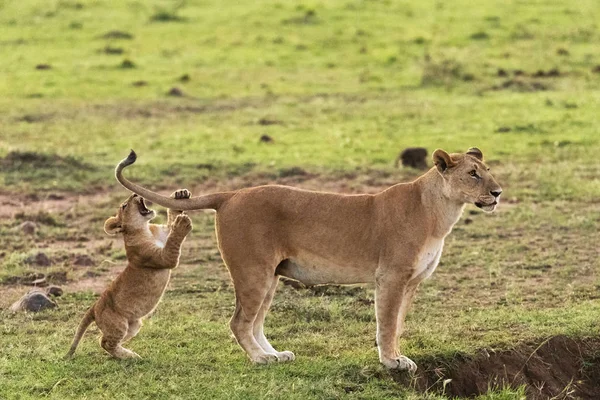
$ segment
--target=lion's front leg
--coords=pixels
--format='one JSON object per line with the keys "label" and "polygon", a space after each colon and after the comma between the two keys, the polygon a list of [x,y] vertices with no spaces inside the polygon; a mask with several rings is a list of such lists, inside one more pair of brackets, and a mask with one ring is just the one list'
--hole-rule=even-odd
{"label": "lion's front leg", "polygon": [[[187,199],[191,197],[191,192],[186,189],[180,189],[173,192],[170,196],[170,198],[177,199]],[[174,221],[176,217],[182,213],[182,211],[176,210],[168,209],[167,214],[168,218],[167,223],[168,228],[171,229]]]}
{"label": "lion's front leg", "polygon": [[375,297],[375,301],[377,324],[377,340],[380,362],[388,368],[402,370],[407,370],[412,373],[416,372],[417,367],[415,363],[407,357],[400,354],[397,348],[397,342],[399,323],[399,317],[402,306],[402,303],[405,299],[405,292],[407,288],[408,276],[396,276],[387,274],[378,277]]}

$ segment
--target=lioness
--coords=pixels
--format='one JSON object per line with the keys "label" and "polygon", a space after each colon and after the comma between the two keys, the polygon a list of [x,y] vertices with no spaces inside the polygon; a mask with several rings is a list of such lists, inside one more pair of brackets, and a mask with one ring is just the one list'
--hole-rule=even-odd
{"label": "lioness", "polygon": [[216,209],[216,232],[220,253],[229,270],[235,288],[236,308],[229,325],[238,342],[254,363],[294,360],[293,352],[275,350],[267,340],[263,332],[264,319],[273,297],[280,275],[294,279],[307,285],[328,284],[350,284],[374,282],[376,286],[377,341],[380,361],[388,368],[416,371],[416,364],[396,349],[398,333],[402,332],[405,316],[419,284],[433,272],[439,262],[445,238],[462,214],[465,204],[471,203],[488,212],[495,209],[502,191],[483,162],[482,151],[472,147],[464,154],[450,154],[438,149],[433,154],[434,167],[413,182],[397,184],[377,194],[349,195],[308,191],[285,186],[271,185],[205,195],[183,200],[173,199],[157,194],[129,181],[122,176],[122,169],[134,163],[137,155],[133,152],[116,167],[116,178],[126,188],[165,207],[184,210]]}
{"label": "lioness", "polygon": [[[117,358],[139,358],[138,354],[122,347],[122,344],[135,336],[141,327],[143,317],[151,313],[157,306],[170,279],[171,270],[178,265],[181,246],[186,236],[192,229],[191,219],[181,212],[169,209],[167,226],[148,223],[155,217],[155,212],[147,208],[143,198],[133,193],[119,208],[116,216],[107,219],[104,226],[105,232],[110,235],[123,234],[128,264],[124,271],[113,281],[86,313],[77,330],[71,347],[65,358],[71,357],[75,351],[78,344],[90,324],[94,321],[102,332],[101,345],[108,353]],[[172,198],[189,198],[191,194],[185,188],[172,193]]]}

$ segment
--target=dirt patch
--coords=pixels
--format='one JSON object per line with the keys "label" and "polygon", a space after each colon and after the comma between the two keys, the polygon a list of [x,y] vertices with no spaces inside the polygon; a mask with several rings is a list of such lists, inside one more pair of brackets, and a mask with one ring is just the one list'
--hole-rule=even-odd
{"label": "dirt patch", "polygon": [[134,38],[135,37],[131,34],[127,32],[118,30],[111,30],[100,36],[99,38],[104,39],[113,39],[130,40]]}
{"label": "dirt patch", "polygon": [[[497,351],[490,349],[483,349],[474,357],[459,355],[450,361],[426,360],[420,362],[421,372],[413,379],[412,384],[421,391],[433,391],[452,396],[475,396],[487,393],[491,389],[506,387],[516,388],[525,384],[528,399],[546,399],[550,398],[567,399],[597,399],[600,392],[600,338],[575,339],[564,336],[558,336],[540,341],[521,344],[512,349]],[[405,377],[398,375],[395,379],[402,381]]]}
{"label": "dirt patch", "polygon": [[538,81],[532,80],[528,80],[517,78],[509,79],[504,81],[498,85],[492,86],[491,90],[511,90],[519,92],[526,92],[545,91],[550,89],[549,85]]}
{"label": "dirt patch", "polygon": [[0,164],[3,168],[10,171],[20,170],[24,168],[35,169],[45,169],[49,168],[62,169],[77,169],[92,170],[95,168],[91,165],[83,162],[71,156],[64,157],[54,154],[47,153],[29,152],[12,151],[3,158],[0,159]]}
{"label": "dirt patch", "polygon": [[38,224],[50,226],[61,226],[65,224],[60,220],[61,216],[59,215],[81,205],[95,204],[107,199],[106,193],[99,193],[91,195],[73,195],[71,194],[63,196],[51,193],[43,197],[35,196],[26,196],[11,194],[0,194],[0,218],[13,218],[19,221],[32,221]]}
{"label": "dirt patch", "polygon": [[53,114],[25,114],[20,117],[16,118],[16,121],[19,122],[33,123],[44,122],[50,120],[53,116]]}

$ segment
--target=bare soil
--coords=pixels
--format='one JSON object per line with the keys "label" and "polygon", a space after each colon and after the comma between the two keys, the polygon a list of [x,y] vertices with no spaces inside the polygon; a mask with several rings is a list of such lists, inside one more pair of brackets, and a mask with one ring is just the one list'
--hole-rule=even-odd
{"label": "bare soil", "polygon": [[[474,357],[459,355],[450,360],[427,360],[421,361],[422,370],[412,383],[422,391],[433,391],[451,396],[470,397],[486,393],[492,388],[512,387],[516,388],[525,384],[528,399],[600,399],[600,338],[575,339],[564,336],[557,336],[540,341],[520,344],[514,348],[505,350],[483,349]],[[397,376],[402,381],[403,377]]]}

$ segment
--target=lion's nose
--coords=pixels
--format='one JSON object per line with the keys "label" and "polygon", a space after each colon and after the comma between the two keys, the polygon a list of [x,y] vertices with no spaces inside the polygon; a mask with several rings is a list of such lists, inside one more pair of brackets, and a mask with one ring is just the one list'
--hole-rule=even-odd
{"label": "lion's nose", "polygon": [[490,194],[497,198],[498,197],[501,195],[502,191],[503,190],[500,189],[496,190],[490,191]]}

